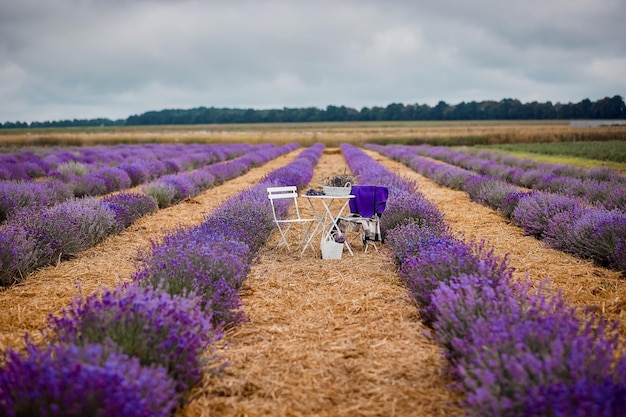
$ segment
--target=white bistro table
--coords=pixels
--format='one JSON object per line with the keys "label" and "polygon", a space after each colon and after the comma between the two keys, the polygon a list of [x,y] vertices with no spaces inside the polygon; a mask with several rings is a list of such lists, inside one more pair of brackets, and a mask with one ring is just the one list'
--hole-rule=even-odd
{"label": "white bistro table", "polygon": [[[311,195],[303,194],[301,196],[307,199],[318,221],[315,226],[301,252],[304,253],[305,249],[310,246],[314,237],[321,226],[322,234],[322,239],[329,239],[334,228],[339,231],[338,221],[349,203],[350,199],[355,198],[354,195],[349,194],[338,196],[324,195]],[[320,201],[323,209],[321,211],[313,202],[316,200]],[[347,240],[344,243],[351,255],[353,255],[352,250]]]}

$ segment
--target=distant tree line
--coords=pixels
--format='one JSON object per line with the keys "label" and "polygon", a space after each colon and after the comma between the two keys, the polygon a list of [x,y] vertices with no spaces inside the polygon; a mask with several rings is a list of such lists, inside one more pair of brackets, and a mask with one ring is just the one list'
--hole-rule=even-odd
{"label": "distant tree line", "polygon": [[23,122],[12,122],[0,123],[0,128],[47,128],[70,127],[87,127],[110,126],[122,126],[126,125],[126,119],[113,120],[102,118],[97,118],[95,119],[77,119],[69,120],[51,121],[37,122],[37,121],[29,123]]}
{"label": "distant tree line", "polygon": [[20,122],[0,124],[0,128],[42,127],[129,126],[152,125],[226,124],[245,123],[277,123],[363,121],[427,121],[450,120],[540,120],[563,119],[626,119],[626,106],[623,99],[619,94],[611,98],[607,97],[593,102],[586,98],[578,103],[553,104],[549,101],[542,103],[537,102],[523,103],[515,99],[504,99],[500,101],[462,102],[454,105],[441,101],[433,107],[425,104],[412,104],[392,103],[384,107],[363,107],[360,111],[350,107],[329,105],[324,109],[314,107],[273,109],[266,110],[205,107],[189,109],[168,109],[157,111],[151,111],[114,121],[108,119],[70,120],[51,122],[33,122],[29,124]]}

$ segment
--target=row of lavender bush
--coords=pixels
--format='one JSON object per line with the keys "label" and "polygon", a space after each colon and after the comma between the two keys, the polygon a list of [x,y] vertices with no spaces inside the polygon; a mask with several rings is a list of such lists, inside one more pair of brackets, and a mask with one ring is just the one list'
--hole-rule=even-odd
{"label": "row of lavender bush", "polygon": [[[321,154],[324,145],[317,145],[302,152],[294,162],[270,174],[258,185],[231,198],[207,217],[205,223],[188,231],[182,230],[168,236],[159,244],[153,242],[153,252],[145,254],[132,282],[85,298],[79,297],[58,317],[50,316],[44,335],[47,345],[42,348],[27,340],[27,350],[21,353],[9,349],[4,368],[0,370],[0,406],[5,416],[170,416],[192,386],[200,380],[203,372],[218,372],[225,364],[213,348],[223,337],[224,326],[233,325],[244,317],[239,311],[238,288],[258,250],[273,227],[273,220],[265,192],[267,186],[281,184],[285,179],[302,187],[310,181],[313,167]],[[156,260],[160,254],[167,254],[160,265]]]}
{"label": "row of lavender bush", "polygon": [[[585,170],[571,166],[552,164],[540,164],[530,165],[521,163],[512,165],[487,158],[498,156],[495,152],[482,152],[475,156],[469,155],[467,150],[463,152],[442,146],[422,145],[407,147],[403,149],[419,155],[437,159],[483,175],[487,175],[525,188],[577,197],[591,204],[609,209],[619,209],[624,210],[626,206],[626,178],[616,171],[606,168]],[[497,159],[511,163],[514,157]]]}
{"label": "row of lavender bush", "polygon": [[[220,155],[223,151],[230,152],[229,148],[233,148],[236,152],[243,152],[252,145],[179,144],[162,144],[148,143],[150,144],[97,145],[99,146],[38,148],[19,152],[10,152],[0,153],[0,180],[30,180],[49,176],[54,177],[61,177],[75,171],[79,174],[85,174],[103,167],[109,167],[133,165],[140,161],[149,162],[154,160],[158,163],[149,169],[174,172],[194,169],[206,164],[206,158],[217,158],[222,161],[225,155]],[[237,151],[238,147],[242,147],[242,151]]]}
{"label": "row of lavender bush", "polygon": [[595,262],[599,265],[621,271],[626,271],[626,213],[619,209],[609,209],[591,206],[577,198],[564,195],[537,191],[523,191],[518,187],[488,175],[483,175],[416,155],[410,151],[412,147],[368,145],[369,148],[405,164],[412,169],[442,185],[467,192],[472,200],[496,210],[515,224],[524,229],[525,233],[543,241],[551,247]]}
{"label": "row of lavender bush", "polygon": [[[123,193],[110,195],[99,200],[94,198],[74,199],[45,209],[24,209],[4,223],[0,230],[0,285],[9,285],[21,280],[36,269],[73,257],[78,253],[97,244],[108,236],[119,233],[141,216],[155,212],[158,207],[158,201],[150,195],[150,188],[145,194],[137,193]],[[229,178],[233,178],[256,166],[268,161],[297,148],[298,144],[289,144],[278,147],[267,147],[249,153],[239,158],[197,170],[167,183],[167,190],[171,192],[170,204],[198,193]]]}
{"label": "row of lavender bush", "polygon": [[[177,145],[176,152],[167,145],[163,145],[163,152],[157,154],[155,146],[138,145],[119,163],[120,158],[109,157],[118,153],[119,149],[102,147],[98,147],[100,159],[113,165],[89,167],[80,162],[70,161],[57,165],[56,169],[48,171],[49,177],[41,181],[13,180],[0,181],[0,222],[5,220],[21,208],[48,207],[68,200],[74,197],[98,196],[130,188],[163,176],[189,171],[204,166],[231,159],[244,154],[264,149],[273,145],[222,144],[224,145]],[[182,146],[188,146],[187,153],[182,153]],[[59,157],[65,152],[74,155],[67,151],[57,151]],[[87,152],[91,147],[80,152]],[[69,158],[58,158],[63,161]],[[16,163],[21,160],[16,157]]]}
{"label": "row of lavender bush", "polygon": [[626,360],[612,325],[597,317],[584,315],[563,301],[560,295],[547,296],[542,287],[532,291],[529,283],[516,280],[506,258],[499,258],[481,242],[463,242],[453,237],[437,208],[424,202],[424,197],[417,193],[414,183],[395,176],[360,150],[350,145],[341,145],[351,170],[361,175],[361,182],[390,186],[388,207],[381,219],[387,246],[410,293],[416,302],[423,321],[431,327],[433,336],[443,347],[452,375],[466,394],[463,404],[468,415],[501,417],[512,416],[623,416],[626,412]]}
{"label": "row of lavender bush", "polygon": [[260,146],[231,161],[213,164],[190,172],[182,172],[163,176],[142,186],[142,192],[153,197],[160,208],[164,208],[190,197],[194,196],[210,187],[221,184],[226,180],[240,175],[252,168],[260,166],[269,160],[297,148],[297,144],[293,143],[279,147],[269,146]]}
{"label": "row of lavender bush", "polygon": [[592,168],[588,169],[566,164],[544,163],[528,158],[519,158],[509,154],[481,149],[463,147],[458,149],[459,152],[475,156],[481,159],[496,161],[512,167],[520,167],[527,171],[532,170],[551,172],[558,176],[565,176],[582,180],[587,179],[592,179],[602,181],[616,182],[626,184],[626,177],[615,170],[606,167]]}

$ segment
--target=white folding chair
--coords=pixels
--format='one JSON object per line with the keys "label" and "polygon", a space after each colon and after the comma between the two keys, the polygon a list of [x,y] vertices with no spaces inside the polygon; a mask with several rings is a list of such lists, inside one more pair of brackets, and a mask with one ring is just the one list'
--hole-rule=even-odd
{"label": "white folding chair", "polygon": [[[296,186],[284,186],[280,187],[267,187],[268,198],[271,204],[274,221],[280,233],[281,238],[277,246],[285,245],[290,252],[291,250],[287,237],[288,233],[292,226],[298,224],[302,226],[303,233],[298,248],[300,248],[307,239],[312,227],[319,219],[313,218],[305,218],[301,216],[297,198],[298,198],[297,190]],[[295,217],[288,216],[289,209],[292,203],[295,208]],[[308,223],[308,227],[305,227]]]}

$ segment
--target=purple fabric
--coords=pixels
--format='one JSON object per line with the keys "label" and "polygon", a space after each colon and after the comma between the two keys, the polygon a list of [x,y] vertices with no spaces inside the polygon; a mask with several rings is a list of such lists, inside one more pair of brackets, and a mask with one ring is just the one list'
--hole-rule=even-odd
{"label": "purple fabric", "polygon": [[371,217],[375,214],[381,214],[385,209],[388,196],[388,188],[384,186],[363,185],[361,186],[352,186],[351,193],[355,198],[350,200],[349,203],[351,213],[357,213],[364,217]]}

